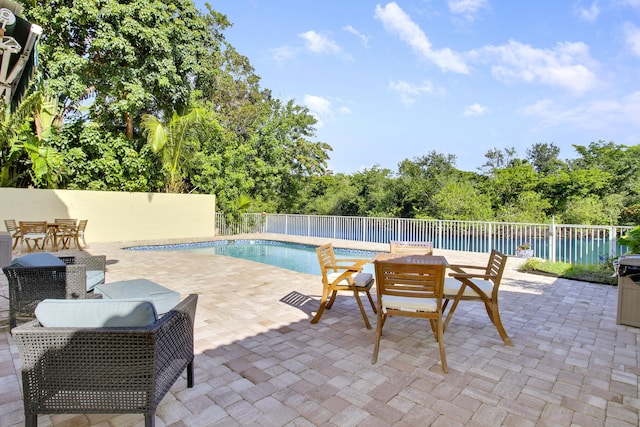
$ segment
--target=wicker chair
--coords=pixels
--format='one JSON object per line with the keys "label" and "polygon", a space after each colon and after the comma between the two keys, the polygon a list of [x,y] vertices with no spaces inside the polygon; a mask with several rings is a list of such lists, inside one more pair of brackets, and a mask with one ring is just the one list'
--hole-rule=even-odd
{"label": "wicker chair", "polygon": [[67,266],[26,267],[11,265],[4,267],[3,271],[8,280],[9,298],[9,318],[10,328],[15,328],[17,316],[33,318],[36,305],[45,299],[67,299],[98,298],[102,296],[87,292],[87,271],[100,270],[105,271],[106,258],[103,254],[98,256],[78,257],[59,257]]}
{"label": "wicker chair", "polygon": [[91,328],[44,328],[36,319],[12,330],[22,361],[22,377],[25,417],[25,427],[37,426],[37,414],[100,413],[144,413],[146,427],[153,427],[155,423],[155,412],[160,402],[185,369],[187,373],[187,387],[193,387],[194,331],[194,319],[198,295],[191,294],[161,318],[147,327]]}

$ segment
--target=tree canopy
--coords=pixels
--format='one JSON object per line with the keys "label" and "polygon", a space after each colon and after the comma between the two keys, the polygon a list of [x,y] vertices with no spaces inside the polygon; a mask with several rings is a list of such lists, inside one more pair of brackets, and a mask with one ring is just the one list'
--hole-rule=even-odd
{"label": "tree canopy", "polygon": [[274,98],[268,88],[264,88],[249,59],[238,52],[223,35],[232,23],[208,4],[203,12],[190,0],[56,0],[25,2],[25,18],[44,27],[40,42],[38,79],[16,111],[6,110],[0,121],[0,186],[128,191],[162,191],[216,194],[220,211],[262,211],[318,214],[531,222],[566,222],[590,224],[640,224],[640,145],[628,146],[602,141],[573,146],[576,156],[569,160],[560,159],[556,143],[538,142],[529,148],[522,158],[514,147],[491,147],[476,173],[457,169],[455,155],[430,151],[401,161],[393,171],[376,165],[350,175],[329,173],[326,168],[332,146],[315,138],[316,120],[307,108],[293,101]]}

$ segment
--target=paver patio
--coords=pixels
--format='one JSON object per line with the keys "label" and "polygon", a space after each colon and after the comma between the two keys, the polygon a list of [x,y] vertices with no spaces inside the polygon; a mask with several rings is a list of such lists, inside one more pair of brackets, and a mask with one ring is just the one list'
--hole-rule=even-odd
{"label": "paver patio", "polygon": [[[120,249],[133,243],[94,243],[87,252],[108,255],[107,281],[145,277],[185,295],[194,292],[200,294],[196,319],[195,387],[187,390],[185,375],[177,381],[158,409],[157,426],[428,426],[639,426],[639,372],[640,328],[616,325],[617,287],[517,273],[517,259],[510,259],[501,287],[501,316],[515,347],[505,347],[481,304],[462,301],[444,335],[449,374],[442,373],[437,345],[426,320],[391,318],[385,326],[378,363],[371,365],[375,331],[366,329],[352,296],[341,296],[316,326],[309,323],[321,294],[320,277],[227,257],[176,252],[127,251]],[[24,425],[19,373],[20,356],[7,328],[0,330],[0,427]],[[144,426],[143,415],[75,415],[39,416],[39,426]],[[435,250],[452,262],[484,264],[488,255]],[[384,251],[385,245],[347,243],[353,247]],[[0,274],[0,294],[6,295],[6,278]],[[321,244],[327,239],[290,239]],[[261,235],[253,237],[270,239],[283,236]],[[0,309],[6,309],[7,301],[2,298]],[[375,316],[367,310],[375,329]]]}

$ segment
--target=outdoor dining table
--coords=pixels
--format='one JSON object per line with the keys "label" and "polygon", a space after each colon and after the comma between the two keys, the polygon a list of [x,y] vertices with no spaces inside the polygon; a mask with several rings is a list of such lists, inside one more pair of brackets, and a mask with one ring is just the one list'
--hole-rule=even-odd
{"label": "outdoor dining table", "polygon": [[450,266],[444,256],[425,255],[409,254],[376,253],[372,260],[373,263],[380,261],[392,261],[403,264],[410,265],[415,265],[419,264],[426,265],[443,265],[447,268]]}

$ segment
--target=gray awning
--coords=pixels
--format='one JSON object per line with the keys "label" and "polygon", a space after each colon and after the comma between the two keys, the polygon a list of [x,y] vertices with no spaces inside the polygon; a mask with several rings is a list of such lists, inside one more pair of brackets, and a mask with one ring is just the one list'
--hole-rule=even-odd
{"label": "gray awning", "polygon": [[36,44],[42,32],[42,27],[32,24],[20,16],[22,9],[21,5],[9,0],[0,0],[0,34],[2,38],[0,42],[0,50],[2,57],[0,64],[0,97],[4,99],[4,103],[11,105],[11,109],[15,109],[22,98],[35,71],[37,63],[37,53]]}

